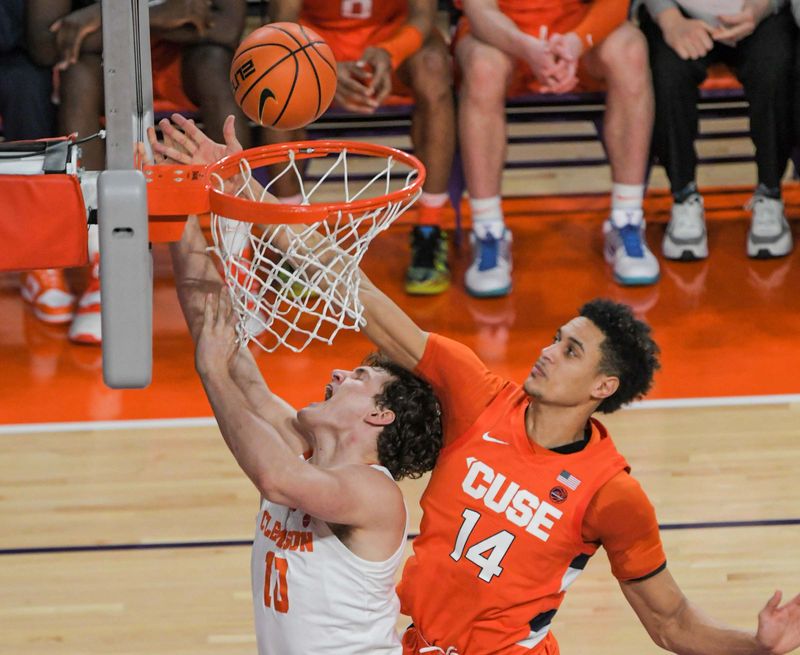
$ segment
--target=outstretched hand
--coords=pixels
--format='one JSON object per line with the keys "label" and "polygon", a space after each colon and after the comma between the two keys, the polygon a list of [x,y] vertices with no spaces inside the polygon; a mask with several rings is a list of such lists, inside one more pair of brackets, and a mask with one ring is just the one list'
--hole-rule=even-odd
{"label": "outstretched hand", "polygon": [[202,326],[196,342],[195,359],[195,365],[199,374],[204,377],[229,371],[235,361],[239,348],[235,327],[235,319],[227,287],[221,287],[218,293],[209,293],[206,297]]}
{"label": "outstretched hand", "polygon": [[776,591],[758,615],[758,629],[756,635],[756,639],[765,650],[773,655],[782,655],[800,647],[800,594],[784,605],[780,607],[782,595],[780,591]]}
{"label": "outstretched hand", "polygon": [[208,164],[216,162],[226,156],[240,152],[243,148],[236,136],[234,115],[230,115],[226,118],[223,129],[224,144],[216,143],[200,130],[192,119],[188,119],[175,112],[170,119],[162,119],[159,123],[163,136],[163,143],[158,141],[154,128],[147,128],[148,140],[158,163],[177,164]]}

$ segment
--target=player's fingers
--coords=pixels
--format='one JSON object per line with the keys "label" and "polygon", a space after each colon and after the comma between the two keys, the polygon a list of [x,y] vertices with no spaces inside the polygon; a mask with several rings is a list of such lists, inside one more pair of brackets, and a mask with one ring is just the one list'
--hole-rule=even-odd
{"label": "player's fingers", "polygon": [[[138,166],[149,165],[147,166],[154,165],[153,157],[149,155],[146,147],[143,142],[139,141],[136,145],[136,155],[138,159]],[[152,130],[152,127],[147,129]]]}
{"label": "player's fingers", "polygon": [[359,81],[351,77],[343,77],[338,80],[338,86],[343,92],[349,95],[359,95],[366,96],[369,90],[367,86],[363,84]]}
{"label": "player's fingers", "polygon": [[156,143],[152,146],[155,153],[162,155],[167,162],[171,161],[175,163],[184,164],[188,165],[192,163],[192,159],[190,155],[185,152],[161,143]]}
{"label": "player's fingers", "polygon": [[159,126],[161,130],[162,134],[163,144],[167,147],[171,148],[176,146],[177,142],[173,139],[171,135],[176,131],[174,127],[168,119],[162,119],[159,122]]}
{"label": "player's fingers", "polygon": [[[195,152],[200,144],[207,140],[207,138],[191,119],[186,119],[180,114],[174,113],[171,118],[173,122],[177,123],[181,130],[174,130],[173,138],[190,153]],[[179,117],[184,120],[179,122]]]}
{"label": "player's fingers", "polygon": [[149,144],[153,150],[156,143],[158,143],[158,138],[154,127],[148,127],[146,132]]}
{"label": "player's fingers", "polygon": [[187,118],[181,114],[177,113],[173,113],[170,117],[172,121],[181,131],[181,133],[187,135],[187,139],[198,146],[211,140],[197,127],[195,122],[191,119]]}
{"label": "player's fingers", "polygon": [[235,127],[235,116],[231,114],[225,120],[223,127],[223,135],[225,143],[228,147],[229,150],[237,152],[243,150],[242,146],[237,137]]}
{"label": "player's fingers", "polygon": [[776,590],[772,596],[767,602],[765,606],[763,611],[773,611],[779,607],[782,597],[782,593],[780,590]]}
{"label": "player's fingers", "polygon": [[735,14],[720,15],[718,18],[721,23],[727,25],[736,25],[742,22],[747,20],[748,16],[744,12],[740,12]]}

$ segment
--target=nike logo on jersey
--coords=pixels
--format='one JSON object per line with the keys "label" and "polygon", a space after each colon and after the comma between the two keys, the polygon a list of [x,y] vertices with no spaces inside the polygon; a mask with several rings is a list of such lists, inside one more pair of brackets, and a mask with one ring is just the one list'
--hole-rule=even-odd
{"label": "nike logo on jersey", "polygon": [[491,436],[487,430],[482,436],[483,441],[505,445],[509,445],[507,441],[504,441]]}
{"label": "nike logo on jersey", "polygon": [[551,531],[555,524],[562,516],[563,512],[549,503],[540,499],[533,493],[523,488],[517,483],[508,479],[504,474],[497,472],[487,464],[473,457],[467,458],[468,471],[462,482],[462,490],[469,496],[477,500],[481,500],[488,509],[498,514],[504,515],[509,522],[518,527],[524,527],[526,532],[545,542],[549,539]]}

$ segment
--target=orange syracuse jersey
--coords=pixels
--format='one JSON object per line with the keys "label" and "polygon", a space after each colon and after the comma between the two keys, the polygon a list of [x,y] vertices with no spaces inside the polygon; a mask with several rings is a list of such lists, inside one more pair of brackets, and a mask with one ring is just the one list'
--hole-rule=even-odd
{"label": "orange syracuse jersey", "polygon": [[[418,372],[430,379],[443,404],[447,440],[421,501],[423,512],[420,536],[414,540],[414,553],[407,563],[398,589],[403,613],[410,615],[415,626],[403,637],[407,654],[429,645],[471,655],[541,653],[558,653],[557,645],[549,627],[568,587],[576,579],[600,543],[585,543],[582,534],[587,507],[601,487],[628,468],[602,424],[591,419],[589,441],[583,449],[569,454],[555,453],[531,443],[525,431],[525,412],[530,400],[521,387],[490,374],[469,349],[432,334]],[[449,386],[440,379],[442,367],[458,370],[461,385]],[[463,392],[470,404],[457,401]]]}

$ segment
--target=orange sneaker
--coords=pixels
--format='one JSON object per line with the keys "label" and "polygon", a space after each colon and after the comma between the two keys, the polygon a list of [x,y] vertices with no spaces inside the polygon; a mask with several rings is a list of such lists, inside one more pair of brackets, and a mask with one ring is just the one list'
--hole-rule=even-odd
{"label": "orange sneaker", "polygon": [[88,286],[79,300],[77,312],[70,327],[68,337],[70,341],[80,344],[97,345],[101,344],[102,339],[101,334],[100,287],[99,270],[99,254],[95,254],[93,258],[92,267]]}
{"label": "orange sneaker", "polygon": [[69,292],[63,270],[59,269],[44,269],[29,271],[22,274],[22,283],[21,294],[23,299],[31,305],[33,313],[39,320],[52,324],[62,324],[71,321],[74,315],[75,296]]}

